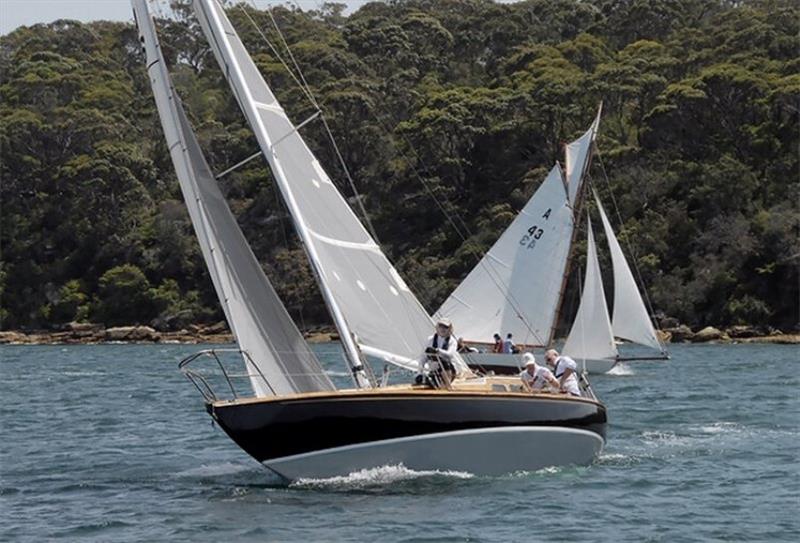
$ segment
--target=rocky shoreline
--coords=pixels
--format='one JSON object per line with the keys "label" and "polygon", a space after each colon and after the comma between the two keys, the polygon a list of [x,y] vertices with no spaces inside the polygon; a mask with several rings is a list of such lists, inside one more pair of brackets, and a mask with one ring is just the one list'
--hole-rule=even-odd
{"label": "rocky shoreline", "polygon": [[[233,338],[224,321],[209,325],[190,325],[183,329],[172,331],[159,331],[149,326],[126,326],[106,328],[101,324],[75,322],[64,325],[58,330],[22,331],[0,331],[0,344],[21,345],[116,344],[121,343],[144,344],[225,344],[233,342]],[[776,329],[752,326],[733,326],[722,329],[707,327],[694,331],[686,325],[677,325],[660,331],[661,340],[667,343],[741,343],[800,344],[800,334],[786,334]],[[339,336],[333,329],[326,327],[318,327],[305,332],[304,337],[311,343],[320,343],[339,340]]]}
{"label": "rocky shoreline", "polygon": [[[136,325],[105,328],[102,324],[86,323],[70,323],[57,330],[13,331],[0,331],[0,344],[23,345],[118,344],[122,343],[139,344],[224,344],[233,343],[233,337],[224,321],[211,325],[190,325],[183,329],[171,331],[159,331],[149,326]],[[338,340],[339,335],[325,327],[304,332],[304,336],[309,343],[319,343]]]}

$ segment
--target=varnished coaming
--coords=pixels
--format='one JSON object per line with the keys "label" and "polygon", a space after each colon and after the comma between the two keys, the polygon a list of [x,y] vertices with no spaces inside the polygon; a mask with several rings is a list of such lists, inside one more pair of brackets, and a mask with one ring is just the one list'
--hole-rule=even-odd
{"label": "varnished coaming", "polygon": [[244,399],[231,402],[216,402],[207,406],[208,411],[235,442],[253,457],[260,461],[330,448],[395,438],[468,429],[516,426],[557,426],[583,429],[595,432],[604,439],[607,420],[605,406],[595,401],[556,394],[540,394],[481,391],[446,391],[402,386],[383,389],[343,391],[332,393],[312,393],[260,399]]}

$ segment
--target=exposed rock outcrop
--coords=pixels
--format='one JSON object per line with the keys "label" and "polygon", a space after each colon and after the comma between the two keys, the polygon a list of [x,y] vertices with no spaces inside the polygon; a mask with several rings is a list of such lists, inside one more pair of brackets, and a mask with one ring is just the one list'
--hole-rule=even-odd
{"label": "exposed rock outcrop", "polygon": [[696,343],[714,341],[729,340],[730,338],[716,327],[707,326],[694,334],[691,341]]}
{"label": "exposed rock outcrop", "polygon": [[672,343],[677,343],[691,341],[694,336],[693,331],[688,326],[684,325],[680,325],[673,328],[668,328],[662,331],[670,334]]}
{"label": "exposed rock outcrop", "polygon": [[148,326],[125,326],[121,327],[114,327],[110,328],[105,331],[105,339],[108,341],[139,341],[156,342],[160,340],[160,334],[152,328]]}

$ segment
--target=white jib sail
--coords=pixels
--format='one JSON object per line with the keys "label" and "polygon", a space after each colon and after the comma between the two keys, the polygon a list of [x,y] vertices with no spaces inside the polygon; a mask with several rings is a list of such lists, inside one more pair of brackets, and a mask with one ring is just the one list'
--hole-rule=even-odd
{"label": "white jib sail", "polygon": [[221,6],[216,0],[194,0],[194,8],[209,43],[266,157],[301,238],[331,313],[340,332],[345,349],[353,365],[360,359],[354,340],[363,352],[411,369],[418,369],[417,361],[433,328],[432,320],[358,219],[290,121],[247,52]]}
{"label": "white jib sail", "polygon": [[568,203],[560,166],[556,164],[539,188],[507,229],[439,309],[436,315],[449,317],[455,325],[457,335],[470,341],[491,342],[494,333],[504,335],[512,332],[517,343],[545,346],[554,323],[556,307],[574,225],[572,211]]}
{"label": "white jib sail", "polygon": [[173,163],[202,253],[230,327],[241,349],[249,355],[243,358],[256,396],[327,390],[335,388],[289,316],[252,252],[227,205],[203,156],[172,83],[162,55],[146,0],[132,0],[134,12],[146,53],[148,73]]}
{"label": "white jib sail", "polygon": [[569,197],[570,204],[574,206],[581,188],[591,153],[592,146],[595,140],[599,125],[602,109],[602,105],[598,110],[596,117],[590,128],[579,138],[565,146],[565,167]]}
{"label": "white jib sail", "polygon": [[608,311],[591,223],[587,216],[588,242],[586,272],[583,290],[577,314],[563,349],[563,353],[578,361],[583,360],[616,358],[618,353],[615,344]]}
{"label": "white jib sail", "polygon": [[595,198],[608,242],[612,262],[614,281],[614,294],[612,328],[615,337],[627,340],[656,349],[663,352],[663,347],[659,341],[632,273],[605,212],[596,193]]}

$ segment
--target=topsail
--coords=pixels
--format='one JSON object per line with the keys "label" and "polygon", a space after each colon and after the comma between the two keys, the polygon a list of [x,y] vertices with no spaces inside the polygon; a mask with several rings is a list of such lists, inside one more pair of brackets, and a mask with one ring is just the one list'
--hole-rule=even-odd
{"label": "topsail", "polygon": [[578,202],[578,197],[581,192],[586,171],[589,166],[589,160],[591,156],[592,147],[595,141],[599,124],[602,108],[599,108],[596,117],[590,128],[581,137],[565,146],[565,165],[567,182],[570,204],[574,207]]}

